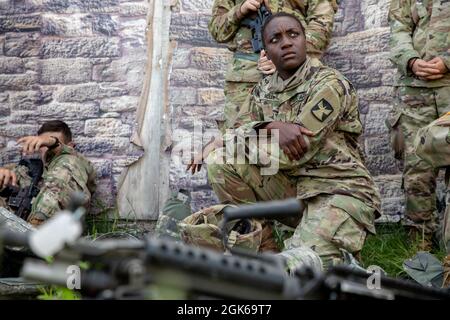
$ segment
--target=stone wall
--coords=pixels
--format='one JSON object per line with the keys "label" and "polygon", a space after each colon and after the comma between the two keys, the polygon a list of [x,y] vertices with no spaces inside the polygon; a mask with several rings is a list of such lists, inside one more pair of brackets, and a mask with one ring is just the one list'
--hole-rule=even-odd
{"label": "stone wall", "polygon": [[[393,94],[393,80],[395,71],[388,60],[388,50],[389,29],[387,19],[389,0],[346,0],[341,2],[336,18],[332,43],[324,59],[325,63],[342,71],[356,85],[360,99],[360,109],[365,129],[364,135],[361,141],[364,147],[367,158],[367,165],[375,177],[383,197],[383,209],[387,220],[398,220],[403,204],[400,169],[389,148],[387,131],[384,122],[391,107],[391,98]],[[222,46],[218,46],[208,33],[207,26],[213,0],[181,0],[172,15],[171,37],[176,43],[172,73],[170,79],[170,108],[173,119],[172,130],[192,132],[192,117],[202,120],[205,130],[214,126],[214,119],[223,109],[223,75],[230,53]],[[192,190],[195,210],[216,200],[207,183],[205,170],[191,178],[178,163],[172,162],[171,168],[170,181],[172,187],[183,187]]]}
{"label": "stone wall", "polygon": [[0,0],[0,165],[17,159],[19,155],[13,141],[22,135],[35,134],[41,123],[48,119],[63,119],[70,125],[76,138],[77,148],[93,161],[98,171],[99,186],[97,198],[107,205],[112,205],[118,177],[124,167],[138,156],[128,141],[135,127],[135,114],[141,90],[146,56],[145,32],[148,3],[144,0]]}
{"label": "stone wall", "polygon": [[[135,128],[135,114],[141,89],[146,56],[145,33],[148,0],[0,0],[0,164],[16,160],[18,155],[12,141],[25,134],[34,134],[41,123],[47,119],[60,118],[66,120],[73,128],[79,150],[93,160],[98,169],[100,185],[98,198],[112,205],[118,176],[126,165],[138,157],[128,140]],[[387,23],[388,0],[346,0],[341,2],[336,18],[333,41],[323,61],[342,71],[357,87],[360,98],[360,108],[365,131],[362,141],[367,157],[367,165],[375,177],[383,197],[383,208],[386,220],[398,220],[403,204],[399,166],[389,149],[387,131],[384,121],[391,107],[393,77],[395,72],[387,58],[389,31]],[[224,71],[231,54],[225,47],[217,45],[206,30],[213,0],[167,0],[172,8],[170,34],[173,53],[168,89],[169,93],[168,105],[159,106],[170,123],[167,145],[177,146],[181,134],[193,135],[195,124],[201,124],[203,131],[216,130],[215,119],[220,116],[223,106]],[[185,166],[172,159],[169,170],[170,188],[186,188],[192,191],[194,210],[217,201],[207,182],[205,169],[193,177],[185,171]]]}

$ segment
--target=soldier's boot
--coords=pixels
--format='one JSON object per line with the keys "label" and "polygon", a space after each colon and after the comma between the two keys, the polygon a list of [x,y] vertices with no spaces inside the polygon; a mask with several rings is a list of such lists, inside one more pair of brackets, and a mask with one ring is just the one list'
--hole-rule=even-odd
{"label": "soldier's boot", "polygon": [[412,245],[417,245],[419,251],[426,251],[428,252],[432,250],[433,246],[433,234],[431,233],[425,233],[423,229],[420,229],[416,227],[407,227],[408,235],[410,241]]}
{"label": "soldier's boot", "polygon": [[444,268],[444,276],[443,287],[446,288],[450,288],[450,254],[444,258],[443,266]]}

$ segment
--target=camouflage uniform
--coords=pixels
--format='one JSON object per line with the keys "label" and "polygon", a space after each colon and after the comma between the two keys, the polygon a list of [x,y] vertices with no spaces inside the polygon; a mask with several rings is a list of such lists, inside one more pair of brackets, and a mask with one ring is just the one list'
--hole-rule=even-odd
{"label": "camouflage uniform", "polygon": [[390,7],[389,18],[391,29],[391,60],[398,69],[398,78],[396,82],[396,98],[393,110],[388,120],[388,125],[391,129],[393,141],[402,141],[402,146],[397,152],[397,158],[403,158],[404,163],[403,184],[406,200],[405,224],[424,231],[428,239],[437,227],[435,198],[436,178],[437,172],[415,155],[413,141],[417,131],[450,110],[450,73],[446,74],[442,79],[430,81],[421,80],[414,76],[408,65],[409,61],[413,58],[419,58],[428,61],[435,57],[441,57],[448,68],[450,68],[450,39],[448,35],[450,31],[450,2],[442,0],[392,0]]}
{"label": "camouflage uniform", "polygon": [[[262,78],[262,74],[257,70],[257,63],[260,55],[253,52],[251,41],[252,34],[249,28],[240,26],[240,22],[243,18],[239,16],[239,8],[245,0],[215,0],[212,9],[212,18],[209,23],[209,30],[214,39],[220,43],[227,43],[228,49],[235,53],[228,67],[225,77],[225,87],[224,128],[231,128],[240,108],[256,83]],[[307,53],[313,57],[320,58],[330,41],[334,20],[334,15],[337,9],[336,0],[269,0],[269,10],[274,13],[281,12],[287,12],[296,15],[305,26],[307,41]]]}
{"label": "camouflage uniform", "polygon": [[[444,167],[448,170],[450,170],[450,112],[445,115],[424,128],[420,129],[414,143],[417,155],[422,159],[435,168]],[[446,175],[447,192],[446,203],[446,209],[443,222],[443,239],[448,252],[450,253],[450,188],[448,179],[450,171]]]}
{"label": "camouflage uniform", "polygon": [[[60,152],[56,155],[51,151],[47,151],[47,156],[44,173],[39,186],[40,190],[39,194],[33,199],[31,212],[27,221],[33,225],[39,225],[52,216],[58,211],[64,209],[68,204],[70,200],[70,195],[74,192],[79,191],[85,194],[85,203],[88,204],[95,189],[95,172],[91,163],[72,148],[65,145],[63,145]],[[27,168],[21,166],[17,166],[13,168],[18,178],[18,186],[23,187],[29,185],[31,180],[27,173]],[[5,206],[5,199],[0,199],[0,205]]]}
{"label": "camouflage uniform", "polygon": [[[234,133],[241,137],[249,137],[255,134],[254,128],[266,122],[281,121],[297,123],[314,132],[314,136],[309,138],[309,150],[299,161],[290,161],[283,152],[279,150],[279,172],[273,175],[261,175],[262,161],[255,164],[220,164],[220,157],[225,151],[221,149],[215,150],[207,159],[209,180],[220,201],[236,204],[282,199],[295,196],[305,201],[306,207],[304,215],[293,236],[285,242],[285,250],[306,246],[316,251],[323,260],[325,267],[342,261],[341,248],[356,254],[362,248],[367,232],[375,233],[374,220],[379,211],[380,202],[379,193],[370,174],[363,164],[363,156],[357,141],[363,129],[360,122],[356,92],[348,80],[338,72],[308,58],[304,64],[290,79],[283,81],[277,73],[264,79],[257,85],[239,113],[236,123],[237,128]],[[276,156],[270,147],[260,144],[258,150],[266,149],[268,155],[275,160]],[[235,140],[232,133],[227,133],[224,138],[227,147]]]}
{"label": "camouflage uniform", "polygon": [[444,267],[444,282],[443,287],[450,287],[450,186],[449,182],[450,174],[450,112],[430,124],[426,127],[419,130],[414,143],[416,150],[416,154],[421,158],[434,167],[446,167],[446,183],[447,187],[446,202],[446,207],[443,220],[442,229],[442,238],[448,254],[444,259],[443,265]]}

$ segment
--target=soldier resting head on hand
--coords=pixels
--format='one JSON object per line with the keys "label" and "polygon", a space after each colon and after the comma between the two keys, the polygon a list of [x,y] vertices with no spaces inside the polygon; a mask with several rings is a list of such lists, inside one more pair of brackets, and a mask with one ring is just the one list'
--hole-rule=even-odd
{"label": "soldier resting head on hand", "polygon": [[[36,226],[44,222],[58,211],[64,209],[68,204],[72,193],[79,191],[85,195],[85,204],[89,204],[92,194],[95,190],[95,172],[91,163],[85,158],[73,149],[74,145],[71,131],[67,124],[62,121],[55,120],[45,122],[38,131],[37,136],[28,136],[20,138],[18,142],[21,146],[23,156],[39,154],[44,166],[44,172],[38,184],[39,193],[33,200],[27,221]],[[29,186],[31,182],[28,168],[22,165],[11,164],[0,168],[0,192],[9,186],[23,188]],[[12,210],[8,205],[8,199],[0,198],[0,206]]]}

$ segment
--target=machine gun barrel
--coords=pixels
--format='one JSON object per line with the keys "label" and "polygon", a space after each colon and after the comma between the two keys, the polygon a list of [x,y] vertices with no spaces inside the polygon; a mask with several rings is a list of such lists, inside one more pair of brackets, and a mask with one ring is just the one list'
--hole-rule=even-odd
{"label": "machine gun barrel", "polygon": [[276,219],[286,217],[299,217],[304,210],[304,203],[300,200],[293,198],[292,199],[267,202],[262,202],[249,205],[245,205],[237,207],[226,207],[224,210],[224,220],[229,221],[233,220],[254,218],[259,219]]}

